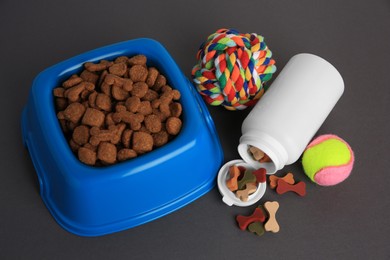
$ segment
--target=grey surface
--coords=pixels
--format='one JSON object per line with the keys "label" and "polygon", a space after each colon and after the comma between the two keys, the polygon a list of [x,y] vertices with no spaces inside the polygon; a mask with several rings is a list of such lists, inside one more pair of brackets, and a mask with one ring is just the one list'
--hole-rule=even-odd
{"label": "grey surface", "polygon": [[[4,1],[0,2],[0,32],[1,120],[0,223],[0,259],[257,259],[389,259],[390,220],[388,150],[389,145],[390,55],[390,1],[223,1],[89,1]],[[164,44],[185,74],[189,76],[199,44],[212,32],[223,27],[237,29],[242,32],[256,32],[262,34],[273,52],[279,72],[291,56],[297,53],[306,52],[317,54],[332,62],[343,76],[346,86],[345,93],[318,133],[335,133],[348,141],[356,153],[356,164],[351,176],[342,184],[332,187],[320,187],[310,183],[304,175],[299,162],[285,168],[282,172],[293,171],[297,178],[307,182],[307,196],[303,198],[289,194],[279,196],[269,190],[259,204],[267,200],[277,200],[281,205],[277,216],[282,230],[276,234],[268,233],[261,237],[239,230],[235,222],[235,215],[252,213],[254,206],[246,208],[230,207],[223,204],[216,188],[195,202],[165,217],[138,227],[103,237],[85,238],[73,235],[62,229],[54,220],[40,199],[34,169],[28,153],[22,146],[20,128],[20,114],[27,101],[28,93],[33,79],[43,69],[82,52],[116,42],[141,37],[151,37]],[[238,158],[237,148],[241,123],[249,111],[230,112],[220,108],[210,108],[223,146],[226,161]],[[198,157],[199,162],[211,159]]]}

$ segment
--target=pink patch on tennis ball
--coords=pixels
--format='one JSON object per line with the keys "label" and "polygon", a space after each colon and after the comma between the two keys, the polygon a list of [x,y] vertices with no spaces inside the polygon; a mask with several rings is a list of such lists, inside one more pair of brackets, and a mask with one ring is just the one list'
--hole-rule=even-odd
{"label": "pink patch on tennis ball", "polygon": [[328,134],[326,135],[322,135],[316,138],[307,146],[306,150],[310,148],[320,144],[325,141],[329,139],[335,139],[345,144],[349,151],[350,155],[350,159],[346,164],[335,166],[327,166],[321,169],[313,176],[313,180],[318,184],[324,186],[330,186],[335,185],[345,180],[350,174],[353,168],[355,158],[353,151],[347,142],[335,135]]}

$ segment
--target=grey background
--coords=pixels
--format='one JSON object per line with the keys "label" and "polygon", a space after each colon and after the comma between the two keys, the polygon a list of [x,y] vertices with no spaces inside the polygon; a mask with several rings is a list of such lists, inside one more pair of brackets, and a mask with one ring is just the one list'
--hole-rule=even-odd
{"label": "grey background", "polygon": [[[390,259],[388,243],[390,236],[389,172],[388,168],[390,77],[390,2],[386,0],[368,1],[315,1],[311,0],[299,1],[169,1],[17,1],[1,0],[0,5],[0,32],[1,122],[0,149],[1,153],[0,190],[0,259],[249,259]],[[322,56],[337,67],[345,80],[345,93],[318,133],[334,133],[346,139],[355,151],[357,162],[350,178],[335,187],[321,187],[310,183],[303,173],[299,162],[285,168],[280,174],[293,170],[297,179],[307,182],[307,196],[303,198],[290,194],[279,196],[269,189],[259,204],[276,199],[281,205],[277,216],[282,229],[278,234],[268,233],[261,237],[239,230],[235,221],[236,214],[250,214],[255,206],[246,208],[230,207],[223,204],[216,188],[191,204],[167,216],[147,224],[114,234],[93,238],[78,237],[62,229],[54,220],[40,199],[34,169],[27,151],[22,146],[20,128],[20,114],[27,100],[32,80],[43,69],[85,51],[117,42],[142,37],[149,37],[160,41],[168,50],[185,74],[189,76],[199,46],[207,36],[219,28],[235,28],[241,32],[255,32],[263,35],[274,54],[279,72],[290,57],[297,53],[308,52]],[[238,158],[237,148],[241,123],[249,111],[230,112],[220,108],[209,107],[215,122],[223,147],[226,161]],[[199,157],[199,161],[211,159]]]}

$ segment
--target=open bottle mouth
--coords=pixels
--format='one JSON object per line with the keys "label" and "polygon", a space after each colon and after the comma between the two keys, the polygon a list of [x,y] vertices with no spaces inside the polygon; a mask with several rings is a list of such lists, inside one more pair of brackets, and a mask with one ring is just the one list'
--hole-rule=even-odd
{"label": "open bottle mouth", "polygon": [[277,170],[274,160],[275,160],[274,157],[271,152],[266,152],[256,146],[254,146],[247,144],[242,143],[238,147],[238,151],[243,160],[256,169],[262,168],[266,168],[267,174],[272,174],[276,172]]}

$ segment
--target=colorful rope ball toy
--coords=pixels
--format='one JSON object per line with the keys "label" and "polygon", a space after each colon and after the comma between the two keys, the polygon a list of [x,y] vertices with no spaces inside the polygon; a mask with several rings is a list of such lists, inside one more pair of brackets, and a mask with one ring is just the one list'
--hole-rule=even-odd
{"label": "colorful rope ball toy", "polygon": [[220,29],[209,36],[205,42],[201,45],[197,54],[198,64],[193,67],[192,74],[193,80],[199,92],[208,104],[215,106],[221,105],[230,110],[241,110],[254,105],[264,93],[264,83],[271,79],[272,75],[276,70],[275,62],[272,58],[272,52],[268,49],[263,37],[255,33],[249,33],[243,34],[231,29]]}

